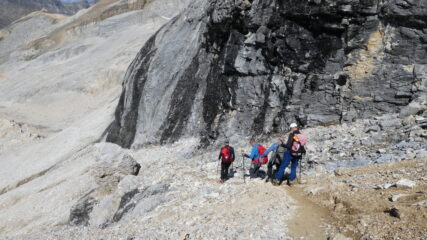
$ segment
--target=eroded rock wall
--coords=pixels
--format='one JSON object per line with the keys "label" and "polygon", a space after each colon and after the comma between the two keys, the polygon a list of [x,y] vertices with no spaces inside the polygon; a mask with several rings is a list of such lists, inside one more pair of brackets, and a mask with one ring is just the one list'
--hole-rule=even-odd
{"label": "eroded rock wall", "polygon": [[124,80],[123,91],[116,113],[116,120],[110,127],[107,140],[125,147],[138,147],[152,143],[166,143],[175,141],[183,137],[199,137],[204,144],[223,138],[237,139],[242,136],[258,136],[287,130],[287,124],[294,121],[306,126],[336,123],[390,113],[395,113],[415,99],[426,97],[427,1],[373,0],[253,0],[217,1],[197,0],[182,14],[167,24],[145,45],[129,68]]}

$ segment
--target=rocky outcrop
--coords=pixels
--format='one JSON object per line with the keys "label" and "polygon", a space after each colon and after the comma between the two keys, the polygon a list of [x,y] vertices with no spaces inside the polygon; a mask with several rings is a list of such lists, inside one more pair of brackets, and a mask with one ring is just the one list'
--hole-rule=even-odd
{"label": "rocky outcrop", "polygon": [[103,228],[107,227],[111,223],[119,221],[126,213],[135,207],[137,201],[133,201],[135,196],[141,195],[142,184],[137,176],[141,166],[133,157],[122,151],[120,147],[110,144],[99,144],[98,164],[94,166],[91,172],[94,180],[94,188],[80,198],[70,211],[69,224],[75,226],[84,225],[82,226],[93,225]]}
{"label": "rocky outcrop", "polygon": [[145,45],[129,68],[124,80],[123,91],[116,113],[116,119],[110,128],[107,140],[125,147],[138,147],[146,144],[172,142],[184,137],[200,137],[202,144],[224,138],[234,139],[243,136],[257,136],[285,130],[288,123],[295,121],[306,126],[338,123],[388,113],[395,113],[419,96],[425,96],[426,83],[427,2],[418,0],[404,1],[353,0],[327,1],[309,0],[299,1],[257,0],[215,1],[197,0],[187,10],[164,27]]}

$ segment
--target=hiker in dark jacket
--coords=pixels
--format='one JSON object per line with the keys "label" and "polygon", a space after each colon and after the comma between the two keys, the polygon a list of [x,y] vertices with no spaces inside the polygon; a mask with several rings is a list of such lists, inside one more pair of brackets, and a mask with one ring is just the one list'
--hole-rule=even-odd
{"label": "hiker in dark jacket", "polygon": [[285,155],[284,153],[283,159],[279,168],[275,174],[273,184],[276,185],[280,184],[280,183],[283,178],[285,171],[289,164],[291,164],[291,172],[287,182],[289,186],[291,183],[296,177],[296,174],[299,160],[301,159],[301,156],[293,156],[292,153],[292,147],[295,140],[295,135],[297,134],[301,134],[298,127],[296,123],[292,123],[290,126],[291,133],[289,134],[287,142],[280,145],[287,149],[286,150]]}
{"label": "hiker in dark jacket", "polygon": [[275,171],[277,171],[278,170],[280,166],[285,152],[286,152],[286,148],[282,146],[284,137],[283,138],[279,138],[277,142],[272,144],[261,156],[261,158],[265,157],[271,152],[273,152],[268,163],[267,168],[267,177],[266,182],[267,182],[271,179],[273,179],[273,166],[275,166]]}
{"label": "hiker in dark jacket", "polygon": [[251,139],[250,142],[251,147],[252,145],[251,153],[250,155],[246,154],[243,154],[243,156],[251,159],[252,161],[250,171],[250,178],[254,178],[258,177],[259,173],[259,170],[262,164],[260,162],[260,156],[258,146],[259,146],[254,139]]}
{"label": "hiker in dark jacket", "polygon": [[224,147],[222,147],[220,152],[219,155],[218,160],[221,160],[221,171],[220,182],[223,183],[228,179],[228,174],[230,165],[231,165],[235,158],[234,148],[229,145],[229,141],[228,140],[224,142]]}

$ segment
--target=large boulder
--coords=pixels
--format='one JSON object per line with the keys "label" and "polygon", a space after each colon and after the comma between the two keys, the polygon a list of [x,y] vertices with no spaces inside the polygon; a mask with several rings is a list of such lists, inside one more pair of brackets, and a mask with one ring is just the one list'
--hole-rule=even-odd
{"label": "large boulder", "polygon": [[71,209],[69,221],[70,225],[90,225],[104,228],[115,222],[119,221],[124,215],[135,207],[137,201],[133,201],[135,196],[141,193],[143,186],[141,177],[138,176],[141,166],[128,152],[117,145],[109,143],[100,143],[96,145],[98,151],[96,157],[98,162],[93,168],[91,172],[93,177],[95,187],[88,193],[83,196]]}
{"label": "large boulder", "polygon": [[118,222],[124,215],[135,207],[136,202],[131,202],[135,196],[140,193],[143,188],[141,181],[138,177],[132,175],[128,175],[122,179],[118,185],[116,190],[111,194],[105,195],[107,196],[98,195],[99,200],[99,204],[96,205],[90,215],[90,224],[96,226],[103,228],[108,226],[114,222]]}

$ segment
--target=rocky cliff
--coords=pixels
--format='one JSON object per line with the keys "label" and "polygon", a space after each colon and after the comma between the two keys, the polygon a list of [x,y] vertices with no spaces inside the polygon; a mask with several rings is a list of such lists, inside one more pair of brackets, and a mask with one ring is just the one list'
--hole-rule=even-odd
{"label": "rocky cliff", "polygon": [[146,144],[172,142],[187,136],[199,136],[204,144],[218,139],[267,134],[284,130],[288,123],[295,121],[306,126],[322,124],[331,124],[388,113],[398,112],[401,108],[420,96],[425,96],[426,83],[427,11],[427,2],[419,0],[404,1],[396,0],[322,0],[237,0],[233,1],[223,0],[210,1],[197,0],[185,12],[160,30],[142,49],[129,68],[124,80],[122,96],[116,111],[116,119],[109,130],[108,141],[127,147],[138,147]]}

